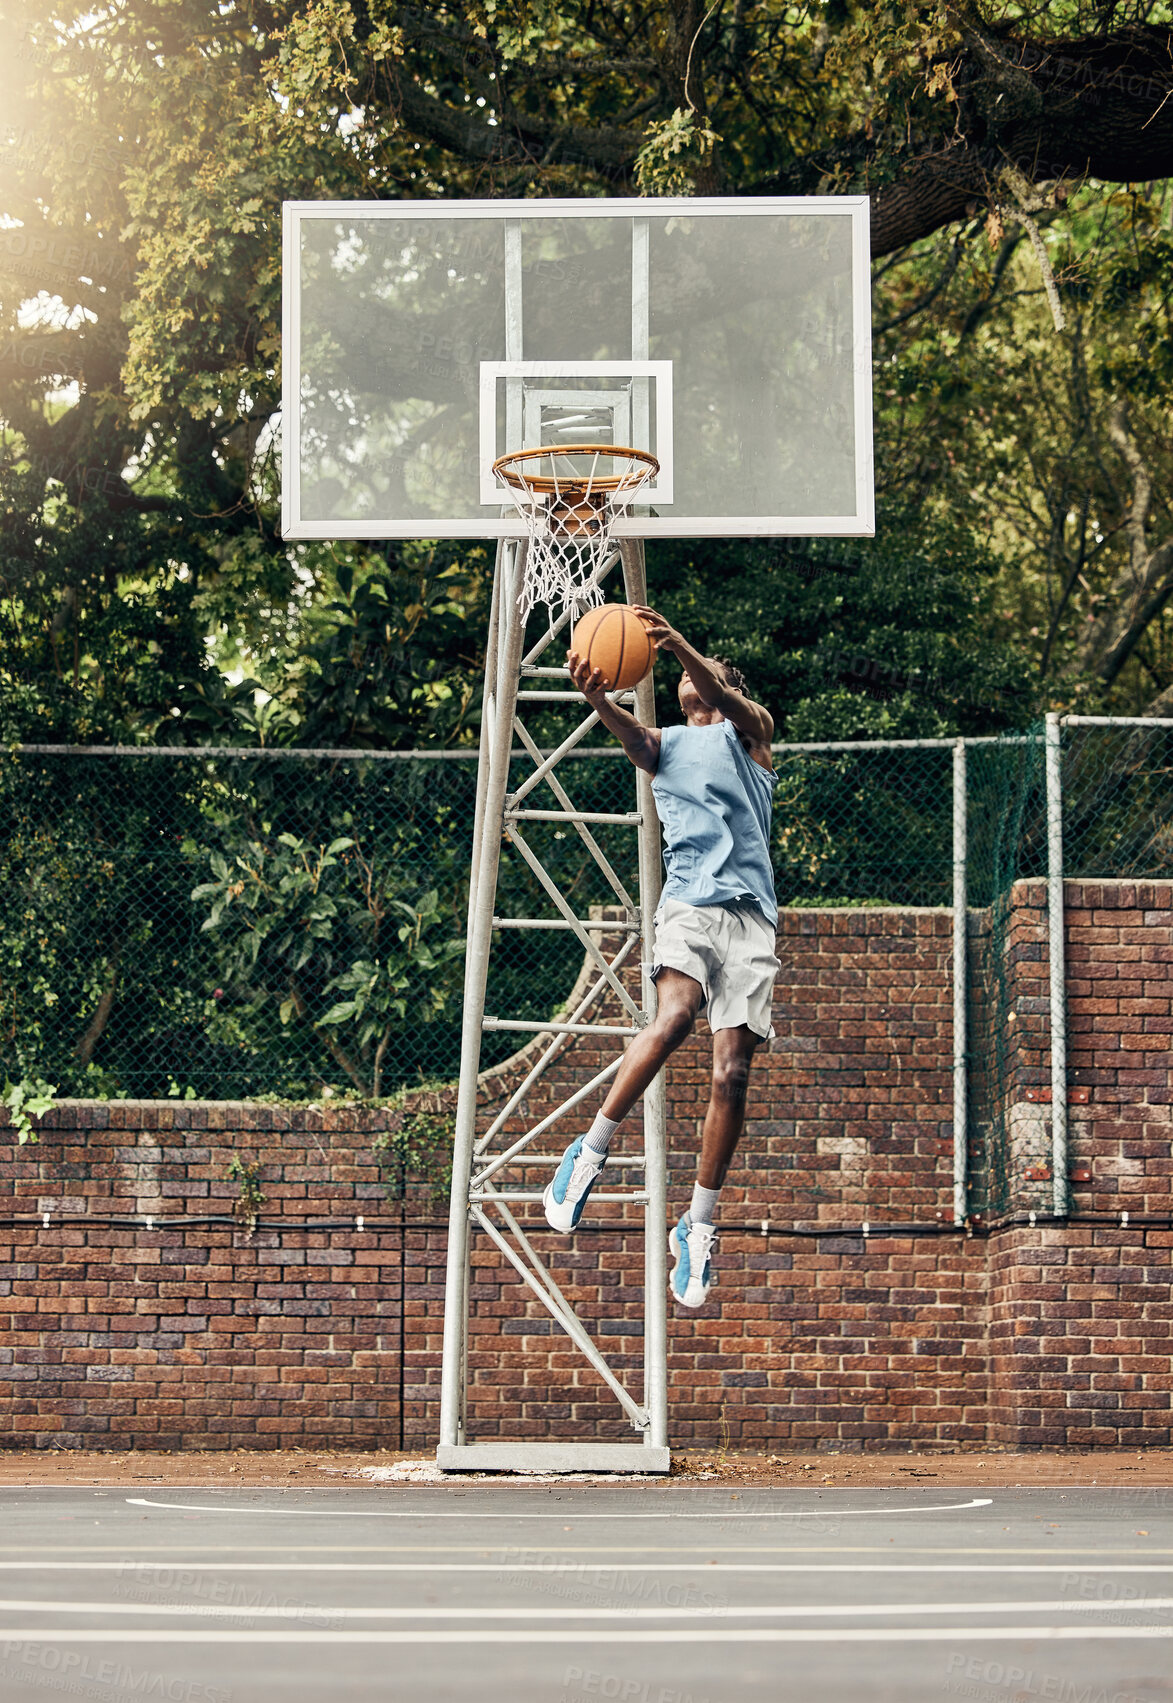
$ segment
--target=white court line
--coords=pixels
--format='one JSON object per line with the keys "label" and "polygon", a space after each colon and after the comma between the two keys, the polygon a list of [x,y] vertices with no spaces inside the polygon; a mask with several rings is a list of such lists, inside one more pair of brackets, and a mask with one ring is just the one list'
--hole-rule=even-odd
{"label": "white court line", "polygon": [[483,1562],[267,1562],[152,1560],[59,1561],[55,1560],[0,1561],[0,1570],[26,1571],[35,1570],[114,1572],[132,1581],[156,1571],[222,1574],[244,1572],[279,1573],[440,1573],[539,1574],[641,1572],[697,1574],[702,1577],[717,1573],[934,1574],[1064,1574],[1072,1572],[1119,1573],[1173,1573],[1173,1563],[1100,1563],[1092,1557],[1082,1561],[1039,1563],[974,1564],[960,1563],[750,1563],[698,1561],[689,1563],[650,1561],[581,1562],[571,1558],[537,1562],[517,1562],[507,1559]]}
{"label": "white court line", "polygon": [[891,1508],[786,1510],[762,1511],[733,1509],[696,1514],[683,1509],[643,1512],[586,1513],[570,1508],[547,1512],[512,1511],[480,1514],[470,1510],[326,1509],[268,1508],[256,1505],[237,1506],[172,1504],[141,1497],[125,1498],[126,1504],[178,1511],[336,1518],[392,1518],[428,1520],[458,1519],[468,1524],[479,1519],[492,1522],[546,1520],[575,1523],[587,1520],[669,1520],[680,1522],[714,1519],[732,1522],[753,1519],[841,1519],[863,1516],[914,1514],[933,1512],[968,1510],[991,1505],[993,1497],[977,1497],[963,1503]]}
{"label": "white court line", "polygon": [[[1098,1567],[1102,1557],[1137,1554],[1137,1545],[1102,1547],[1091,1540],[1080,1546],[1066,1546],[1060,1541],[1036,1548],[1025,1544],[999,1546],[995,1544],[938,1546],[904,1543],[898,1552],[886,1544],[720,1543],[706,1541],[705,1556],[783,1555],[790,1556],[919,1554],[931,1557],[1067,1556],[1069,1566]],[[483,1541],[464,1544],[387,1542],[370,1544],[313,1544],[315,1554],[357,1553],[499,1557],[507,1550],[518,1552],[535,1550],[535,1542],[506,1544]],[[551,1539],[547,1553],[560,1557],[605,1556],[618,1558],[608,1565],[618,1565],[634,1556],[633,1565],[657,1565],[650,1557],[680,1554],[679,1544],[659,1546],[643,1542],[578,1544],[566,1538]],[[135,1540],[118,1544],[40,1545],[45,1556],[62,1551],[90,1556],[110,1552],[122,1565],[157,1564],[166,1549]],[[288,1551],[289,1542],[260,1544],[226,1543],[192,1544],[193,1552],[216,1557],[208,1566],[232,1566],[234,1557],[246,1554],[268,1555]],[[1173,1557],[1173,1548],[1146,1544],[1145,1551],[1151,1557]],[[260,1562],[247,1565],[300,1567],[311,1563]],[[15,1569],[25,1564],[23,1560],[0,1563],[4,1569]],[[498,1568],[504,1564],[497,1558],[491,1564]],[[1,1554],[13,1545],[0,1546]]]}
{"label": "white court line", "polygon": [[[659,1620],[696,1619],[698,1607],[606,1607],[408,1606],[246,1605],[101,1602],[0,1599],[0,1612],[77,1613],[110,1616],[168,1616],[207,1619],[294,1619],[309,1615],[340,1620],[582,1620]],[[839,1618],[893,1616],[980,1615],[1000,1613],[1086,1614],[1155,1612],[1173,1610],[1173,1597],[1136,1598],[1126,1604],[1073,1599],[951,1603],[911,1603],[724,1606],[712,1614],[715,1619]]]}
{"label": "white court line", "polygon": [[[710,1626],[700,1629],[674,1627],[657,1629],[599,1628],[577,1634],[577,1644],[792,1643],[947,1643],[955,1641],[1017,1643],[1029,1641],[1173,1640],[1173,1626],[1108,1627],[1043,1625],[978,1627],[963,1625],[931,1628],[757,1628],[729,1629]],[[77,1644],[128,1644],[279,1645],[285,1648],[313,1644],[340,1645],[403,1644],[436,1646],[435,1630],[306,1631],[141,1629],[41,1628],[0,1628],[0,1643],[44,1642],[47,1636]],[[500,1630],[484,1628],[445,1630],[443,1645],[529,1644],[566,1646],[573,1635],[565,1628],[546,1630]]]}
{"label": "white court line", "polygon": [[[782,1542],[770,1543],[722,1543],[706,1536],[703,1540],[704,1563],[711,1557],[795,1557],[920,1555],[928,1558],[969,1557],[988,1563],[1001,1556],[1016,1559],[1032,1555],[1050,1562],[1062,1557],[1070,1567],[1090,1567],[1115,1556],[1136,1557],[1140,1545],[1102,1546],[1091,1539],[1086,1543],[1012,1544],[936,1545],[902,1542],[898,1549],[890,1543],[859,1544]],[[660,1545],[637,1541],[576,1543],[572,1536],[559,1534],[556,1538],[506,1542],[482,1540],[470,1543],[400,1542],[332,1544],[311,1543],[314,1556],[330,1554],[427,1557],[470,1556],[502,1567],[502,1554],[539,1554],[563,1560],[580,1557],[614,1557],[608,1564],[656,1565],[656,1556],[678,1557],[680,1544]],[[169,1552],[164,1543],[150,1544],[138,1535],[120,1543],[38,1544],[38,1553],[47,1559],[55,1555],[95,1557],[108,1554],[124,1565],[155,1564]],[[191,1532],[182,1534],[193,1555],[212,1557],[209,1566],[232,1566],[236,1557],[286,1555],[291,1546],[290,1539],[257,1544],[229,1541],[195,1544]],[[1142,1552],[1154,1561],[1173,1558],[1173,1547],[1145,1542]],[[0,1563],[5,1570],[16,1570],[24,1560]],[[276,1560],[256,1563],[258,1567],[286,1565]],[[0,1554],[13,1552],[14,1545],[0,1545]],[[292,1546],[310,1550],[310,1542]]]}

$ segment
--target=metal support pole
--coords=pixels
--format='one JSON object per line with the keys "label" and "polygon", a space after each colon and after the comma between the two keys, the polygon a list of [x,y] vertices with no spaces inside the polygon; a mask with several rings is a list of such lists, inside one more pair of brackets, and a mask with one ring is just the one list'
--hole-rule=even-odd
{"label": "metal support pole", "polygon": [[[641,946],[647,954],[659,885],[658,836],[647,776],[640,777],[640,811],[581,811],[552,770],[598,719],[592,715],[555,752],[544,755],[522,721],[531,697],[541,706],[547,695],[519,692],[522,676],[555,639],[555,622],[527,658],[516,599],[524,568],[524,547],[512,543],[499,553],[471,870],[461,1067],[454,1150],[438,1463],[446,1471],[569,1465],[581,1470],[667,1471],[664,1132],[663,1093],[659,1083],[645,1098],[645,1153],[615,1167],[650,1174],[651,1188],[637,1178],[594,1199],[646,1208],[648,1323],[642,1403],[603,1356],[531,1244],[526,1225],[514,1218],[509,1203],[539,1203],[543,1195],[524,1174],[539,1162],[532,1147],[544,1133],[604,1087],[619,1068],[623,1042],[639,1033],[655,995],[645,974],[641,1000],[633,999],[618,974]],[[610,1391],[642,1437],[627,1446],[590,1439],[542,1443],[471,1439],[464,1424],[468,1355],[470,1244],[473,1233],[483,1235],[532,1290]],[[484,1004],[494,930],[509,926],[559,926],[576,937],[596,975],[579,982],[572,1009],[549,1020],[487,1015]],[[579,837],[623,909],[614,919],[579,917],[523,830],[528,823],[560,824]],[[478,1074],[483,1034],[503,1030],[544,1036],[524,1075],[478,1142],[476,1138]],[[587,1083],[558,1090],[558,1105],[549,1110],[527,1109],[532,1089],[578,1036],[607,1037],[617,1055]],[[497,917],[497,889],[503,840],[557,914],[543,918]],[[628,891],[590,831],[597,823],[639,831],[639,871],[645,886],[644,908]],[[608,995],[619,1002],[618,1021],[592,1021],[596,1006]],[[638,549],[627,595],[643,599],[642,549]],[[527,781],[510,791],[513,758],[534,765]],[[541,782],[553,793],[556,810],[540,799],[519,808]],[[651,722],[654,702],[648,681],[636,711]]]}
{"label": "metal support pole", "polygon": [[488,788],[493,718],[497,692],[497,653],[501,618],[502,592],[506,554],[514,546],[502,539],[498,544],[491,601],[491,607],[486,657],[481,736],[479,748],[470,872],[468,930],[466,937],[466,954],[469,948],[475,910],[473,899],[478,883],[481,845],[484,831],[485,809]]}
{"label": "metal support pole", "polygon": [[[650,1417],[645,1441],[652,1447],[667,1447],[667,1216],[666,1093],[662,1070],[644,1093],[645,1188],[645,1279],[644,1404]],[[656,1015],[656,990],[650,974],[654,950],[654,920],[662,884],[661,839],[649,775],[641,769],[637,773],[637,793],[642,821],[638,835],[639,889],[643,955],[642,1004],[648,1022]],[[645,604],[647,599],[645,554],[642,540],[625,540],[620,546],[627,602]],[[647,727],[655,726],[654,685],[650,674],[636,687],[636,715]]]}
{"label": "metal support pole", "polygon": [[954,1222],[963,1224],[967,1216],[967,943],[968,910],[967,903],[967,785],[965,740],[957,739],[953,751],[953,1139]]}
{"label": "metal support pole", "polygon": [[471,889],[457,1118],[455,1134],[447,1264],[440,1425],[440,1444],[455,1446],[461,1438],[464,1381],[469,1217],[468,1191],[473,1158],[483,1016],[501,838],[500,827],[508,785],[515,703],[520,676],[523,625],[517,607],[517,592],[527,546],[517,542],[500,555],[499,657],[496,670],[496,690],[480,845],[474,850],[475,884]]}
{"label": "metal support pole", "polygon": [[[503,601],[509,555],[517,546],[502,539],[498,544],[493,583],[487,644],[481,733],[478,754],[466,935],[466,965],[471,957],[474,922],[478,914],[478,887],[493,743],[493,733],[499,674],[498,667]],[[460,1332],[459,1365],[455,1380],[459,1393],[455,1422],[458,1436],[465,1431],[465,1406],[467,1383],[467,1329],[463,1326]],[[463,1251],[459,1274],[460,1294],[455,1314],[462,1320],[467,1320],[470,1258],[467,1216],[463,1231]]]}
{"label": "metal support pole", "polygon": [[1045,757],[1046,776],[1048,872],[1049,989],[1051,1060],[1053,1210],[1056,1216],[1065,1216],[1068,1210],[1066,1007],[1062,769],[1062,723],[1057,712],[1046,715]]}

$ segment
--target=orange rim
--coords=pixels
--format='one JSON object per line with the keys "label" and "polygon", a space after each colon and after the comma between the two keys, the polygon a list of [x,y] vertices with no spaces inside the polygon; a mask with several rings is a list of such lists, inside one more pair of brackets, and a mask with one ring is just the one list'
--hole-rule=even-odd
{"label": "orange rim", "polygon": [[[513,488],[542,495],[553,494],[563,501],[608,494],[634,483],[639,484],[658,473],[660,464],[654,455],[631,447],[608,445],[587,444],[537,448],[510,453],[495,459],[492,473]],[[553,456],[584,456],[629,458],[637,466],[619,474],[530,474],[518,468],[515,464]],[[637,481],[634,476],[640,463],[645,470]]]}

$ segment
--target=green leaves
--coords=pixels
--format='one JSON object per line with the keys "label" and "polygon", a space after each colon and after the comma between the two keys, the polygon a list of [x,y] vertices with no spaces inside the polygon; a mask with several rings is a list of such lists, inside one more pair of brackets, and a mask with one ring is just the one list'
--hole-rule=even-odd
{"label": "green leaves", "polygon": [[31,1123],[34,1118],[38,1120],[55,1104],[57,1086],[35,1077],[14,1082],[7,1077],[0,1100],[7,1107],[10,1121],[17,1132],[18,1145],[39,1139]]}
{"label": "green leaves", "polygon": [[634,175],[641,194],[653,196],[673,196],[692,195],[697,192],[697,174],[710,164],[714,149],[722,140],[704,118],[692,110],[676,108],[667,119],[650,122],[645,133],[645,139],[635,159]]}
{"label": "green leaves", "polygon": [[[1032,716],[1037,694],[1026,657],[991,631],[997,560],[963,527],[895,503],[880,509],[875,540],[786,540],[748,544],[662,544],[649,548],[649,574],[659,607],[702,648],[727,654],[745,671],[753,695],[774,713],[778,739],[802,740],[975,734],[1024,724]],[[660,691],[676,681],[662,673]]]}
{"label": "green leaves", "polygon": [[201,930],[217,937],[224,977],[237,984],[241,1003],[256,1010],[276,1001],[282,1026],[307,1026],[323,1036],[334,1058],[362,1095],[380,1097],[388,1050],[398,1030],[447,1016],[458,996],[457,962],[464,951],[463,941],[448,936],[433,943],[424,937],[444,925],[436,887],[406,898],[399,895],[410,890],[384,847],[368,852],[357,834],[338,834],[323,845],[288,830],[250,841],[231,861],[216,853],[210,860],[215,880],[198,885],[191,897],[208,908]]}

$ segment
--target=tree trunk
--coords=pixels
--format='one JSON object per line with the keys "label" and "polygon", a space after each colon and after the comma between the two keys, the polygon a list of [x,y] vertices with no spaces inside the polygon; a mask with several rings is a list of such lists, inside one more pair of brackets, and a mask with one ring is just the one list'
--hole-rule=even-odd
{"label": "tree trunk", "polygon": [[1173,176],[1173,31],[1164,27],[1130,26],[1100,37],[1033,43],[970,33],[969,50],[952,78],[958,97],[955,136],[909,160],[894,182],[876,189],[872,203],[872,252],[875,257],[897,250],[964,216],[975,205],[998,199],[997,177],[1009,164],[1030,184],[1091,176],[1115,183]]}
{"label": "tree trunk", "polygon": [[89,1025],[74,1047],[74,1055],[84,1067],[90,1064],[94,1051],[106,1028],[114,1006],[120,961],[121,946],[116,946],[108,961],[108,980]]}

